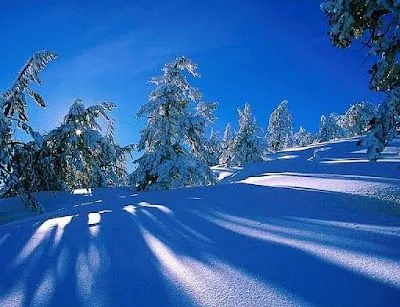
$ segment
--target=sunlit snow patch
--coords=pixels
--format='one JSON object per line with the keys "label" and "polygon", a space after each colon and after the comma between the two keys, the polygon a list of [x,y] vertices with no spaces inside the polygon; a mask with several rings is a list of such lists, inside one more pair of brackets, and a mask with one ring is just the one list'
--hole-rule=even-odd
{"label": "sunlit snow patch", "polygon": [[57,227],[56,233],[54,239],[54,246],[57,246],[61,239],[65,228],[70,222],[73,216],[64,216],[61,217],[50,219],[43,222],[37,229],[26,244],[13,262],[13,266],[17,266],[23,263],[41,244],[46,238],[49,234],[49,230],[53,228],[53,227]]}
{"label": "sunlit snow patch", "polygon": [[133,215],[136,215],[136,207],[132,205],[126,205],[128,206],[124,206],[123,209],[125,211]]}
{"label": "sunlit snow patch", "polygon": [[223,179],[231,176],[244,169],[242,168],[244,167],[226,167],[219,165],[217,166],[211,167],[211,169],[218,178],[218,180],[223,180]]}
{"label": "sunlit snow patch", "polygon": [[[400,180],[396,179],[391,179],[392,183],[375,181],[366,181],[371,178],[369,177],[328,174],[293,173],[292,173],[287,172],[283,173],[266,173],[261,176],[253,177],[249,177],[241,181],[243,183],[262,186],[288,188],[301,189],[312,189],[321,191],[325,191],[347,193],[357,195],[381,197],[388,189],[394,193],[394,191]],[[377,176],[375,179],[379,179]]]}
{"label": "sunlit snow patch", "polygon": [[89,230],[92,236],[96,236],[98,234],[99,230],[99,226],[101,219],[101,214],[96,212],[97,213],[89,213],[88,216],[88,220]]}
{"label": "sunlit snow patch", "polygon": [[82,195],[91,194],[92,192],[90,188],[86,189],[87,188],[80,188],[82,189],[77,189],[73,190],[72,194],[73,193],[75,195]]}
{"label": "sunlit snow patch", "polygon": [[167,207],[163,205],[157,204],[152,204],[145,202],[142,202],[138,203],[138,206],[152,208],[156,208],[165,213],[171,215],[173,213],[172,210]]}
{"label": "sunlit snow patch", "polygon": [[281,156],[277,159],[284,160],[289,160],[294,159],[298,157],[298,155],[285,155]]}

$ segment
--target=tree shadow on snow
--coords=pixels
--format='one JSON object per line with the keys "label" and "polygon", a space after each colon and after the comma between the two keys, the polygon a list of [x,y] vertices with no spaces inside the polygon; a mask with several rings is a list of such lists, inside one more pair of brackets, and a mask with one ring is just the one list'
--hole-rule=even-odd
{"label": "tree shadow on snow", "polygon": [[400,299],[400,277],[394,273],[400,271],[400,221],[370,209],[386,203],[366,197],[342,193],[300,188],[267,187],[248,184],[232,184],[198,189],[183,189],[160,193],[145,193],[104,198],[102,202],[73,209],[45,220],[0,228],[0,304],[4,305],[19,302],[23,306],[40,305],[87,306],[178,305],[182,306],[245,303],[249,305],[282,304],[312,304],[322,306],[395,306]]}

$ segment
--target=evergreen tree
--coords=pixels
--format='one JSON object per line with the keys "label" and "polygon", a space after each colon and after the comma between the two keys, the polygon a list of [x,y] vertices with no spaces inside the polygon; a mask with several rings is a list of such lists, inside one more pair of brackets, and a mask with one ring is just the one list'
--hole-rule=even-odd
{"label": "evergreen tree", "polygon": [[223,140],[222,138],[221,147],[221,153],[219,161],[219,163],[227,167],[229,167],[231,164],[234,154],[233,150],[234,140],[230,123],[228,123],[224,131]]}
{"label": "evergreen tree", "polygon": [[300,147],[304,147],[310,145],[314,140],[313,135],[301,126],[300,125],[299,131],[294,134],[294,142],[296,145]]}
{"label": "evergreen tree", "polygon": [[331,139],[331,134],[332,136],[330,125],[328,125],[328,120],[325,115],[322,115],[320,119],[320,126],[318,134],[318,142],[325,142]]}
{"label": "evergreen tree", "polygon": [[333,134],[332,139],[339,139],[347,137],[349,137],[349,132],[346,125],[346,119],[344,114],[330,113],[329,118],[332,123],[333,130]]}
{"label": "evergreen tree", "polygon": [[221,152],[221,140],[217,133],[212,129],[210,135],[210,136],[206,143],[206,147],[204,153],[205,157],[204,158],[208,166],[214,166],[219,163],[219,159]]}
{"label": "evergreen tree", "polygon": [[[61,126],[51,131],[46,135],[28,143],[23,147],[16,148],[12,161],[14,167],[13,172],[19,179],[19,186],[11,185],[5,195],[9,196],[18,194],[18,187],[22,186],[24,190],[33,192],[40,191],[48,191],[71,190],[77,188],[83,188],[108,186],[127,185],[126,157],[133,149],[132,145],[122,147],[117,144],[114,138],[114,121],[108,117],[107,113],[115,106],[110,103],[103,103],[86,109],[80,100],[76,100],[71,107]],[[100,132],[100,126],[97,120],[100,116],[109,120],[108,131],[104,137]]]}
{"label": "evergreen tree", "polygon": [[368,48],[368,55],[375,57],[376,61],[369,71],[371,77],[369,85],[372,90],[387,92],[388,96],[384,103],[380,106],[375,117],[371,122],[371,129],[366,138],[362,143],[368,147],[368,153],[370,160],[376,160],[381,152],[396,134],[396,130],[400,129],[396,120],[400,113],[400,65],[399,61],[400,41],[398,32],[399,24],[400,6],[399,1],[383,0],[379,1],[363,0],[327,0],[320,6],[328,18],[329,29],[328,33],[334,45],[341,48],[349,47],[354,39],[367,38],[363,45]]}
{"label": "evergreen tree", "polygon": [[268,139],[270,148],[275,151],[276,151],[293,146],[292,118],[291,114],[288,111],[288,101],[284,99],[279,105],[272,113],[269,119],[268,134]]}
{"label": "evergreen tree", "polygon": [[319,133],[318,134],[318,141],[320,142],[324,142],[335,139],[339,139],[347,136],[347,133],[344,127],[344,117],[343,115],[339,115],[335,113],[332,113],[327,117],[324,115],[321,116]]}
{"label": "evergreen tree", "polygon": [[138,146],[138,150],[143,152],[143,156],[137,160],[137,168],[131,177],[135,185],[139,190],[148,189],[165,189],[212,184],[216,181],[214,175],[204,160],[204,152],[207,144],[204,132],[206,125],[214,120],[213,112],[216,108],[216,103],[206,103],[202,101],[201,93],[187,82],[187,76],[199,77],[196,64],[184,57],[179,57],[171,62],[166,64],[162,70],[162,75],[151,80],[156,87],[149,96],[149,101],[139,109],[137,116],[147,118],[147,125],[141,133],[141,137]]}
{"label": "evergreen tree", "polygon": [[243,109],[244,110],[238,109],[239,119],[239,128],[234,139],[232,149],[233,154],[232,161],[232,165],[242,166],[248,163],[253,162],[258,162],[263,161],[263,146],[261,138],[258,135],[261,129],[257,126],[256,121],[251,112],[250,104],[246,103]]}
{"label": "evergreen tree", "polygon": [[26,144],[25,147],[19,147],[15,150],[12,161],[13,167],[13,174],[19,178],[19,186],[11,185],[7,191],[6,196],[18,195],[18,189],[21,185],[25,191],[35,192],[40,191],[53,191],[61,189],[61,183],[57,176],[52,162],[52,158],[48,150],[44,147],[42,142],[34,140]]}
{"label": "evergreen tree", "polygon": [[50,162],[59,181],[60,187],[53,187],[56,189],[63,189],[70,190],[78,188],[87,188],[100,187],[117,184],[119,175],[125,174],[126,170],[122,169],[120,148],[116,144],[111,135],[102,135],[99,119],[110,120],[108,112],[114,109],[115,105],[109,102],[105,102],[86,108],[80,99],[76,99],[71,106],[61,125],[47,134],[44,138],[43,145],[44,150],[51,160]]}
{"label": "evergreen tree", "polygon": [[29,125],[27,110],[27,96],[30,96],[39,106],[44,107],[45,103],[42,97],[29,86],[33,83],[42,84],[39,76],[40,72],[46,67],[49,62],[53,61],[56,57],[55,53],[48,51],[44,51],[34,54],[24,66],[18,75],[12,87],[4,92],[0,97],[0,197],[7,196],[10,190],[14,190],[16,195],[22,197],[26,205],[34,211],[38,212],[42,211],[40,204],[33,198],[30,191],[25,189],[18,176],[14,171],[16,160],[13,161],[16,151],[21,152],[25,150],[30,150],[30,147],[15,140],[14,135],[13,124],[16,123],[17,127],[28,133],[35,139],[39,136]]}
{"label": "evergreen tree", "polygon": [[345,124],[351,136],[357,136],[362,134],[366,132],[372,119],[375,115],[375,111],[373,106],[366,102],[360,102],[350,106],[345,115]]}
{"label": "evergreen tree", "polygon": [[387,101],[379,106],[377,112],[379,115],[373,118],[370,122],[371,129],[366,136],[361,142],[363,146],[367,147],[367,156],[370,161],[376,161],[381,153],[384,149],[388,142],[389,142],[397,135],[396,127],[400,128],[398,119],[400,114],[400,105],[396,103],[400,100],[400,88],[399,90],[395,90],[388,96]]}

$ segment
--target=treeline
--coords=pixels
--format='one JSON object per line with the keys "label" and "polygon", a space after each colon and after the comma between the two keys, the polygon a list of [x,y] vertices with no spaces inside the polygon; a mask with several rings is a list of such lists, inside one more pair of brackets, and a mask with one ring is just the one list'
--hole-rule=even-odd
{"label": "treeline", "polygon": [[370,122],[376,115],[377,110],[372,104],[362,101],[350,106],[348,110],[343,114],[332,113],[327,116],[322,115],[318,132],[314,133],[307,131],[304,127],[300,126],[299,131],[293,132],[293,118],[288,109],[288,101],[284,99],[272,113],[269,118],[269,123],[267,129],[263,129],[257,126],[256,121],[251,114],[250,104],[246,104],[243,109],[238,109],[239,122],[238,124],[239,128],[236,132],[232,130],[232,125],[228,123],[222,135],[212,131],[209,140],[212,156],[210,165],[241,166],[250,162],[256,162],[265,160],[269,153],[289,148],[298,147],[304,147],[314,143],[318,143],[338,139],[363,135],[371,128]]}
{"label": "treeline", "polygon": [[[238,110],[238,128],[234,131],[229,123],[222,136],[213,131],[208,139],[205,135],[206,129],[217,120],[214,115],[218,103],[203,101],[201,92],[189,83],[190,78],[198,77],[197,65],[187,58],[179,57],[163,66],[161,75],[152,79],[155,89],[150,93],[148,102],[139,109],[137,116],[147,118],[147,123],[141,134],[138,144],[121,147],[114,138],[115,122],[109,115],[116,106],[110,102],[102,102],[87,108],[79,98],[75,100],[59,126],[42,135],[31,128],[27,115],[27,96],[31,96],[43,108],[45,103],[41,96],[28,86],[33,82],[40,84],[39,73],[48,63],[56,58],[54,53],[46,51],[35,54],[23,68],[15,83],[2,97],[1,131],[1,196],[22,195],[26,203],[35,210],[41,211],[40,206],[32,196],[31,192],[72,190],[82,188],[131,185],[139,190],[152,189],[167,189],[188,186],[215,184],[215,177],[210,167],[219,164],[230,166],[241,166],[251,162],[263,161],[270,152],[297,146],[305,146],[311,143],[349,136],[359,135],[365,132],[375,111],[370,104],[363,102],[354,105],[343,115],[332,114],[327,117],[322,116],[320,131],[315,136],[302,128],[293,134],[292,117],[288,110],[288,101],[283,101],[270,116],[266,134],[257,124],[249,104]],[[127,171],[127,159],[136,148],[143,155],[135,161],[136,168],[131,175]],[[19,142],[15,140],[13,124],[29,134],[32,140],[28,142]],[[102,131],[100,120],[107,121],[106,131]]]}

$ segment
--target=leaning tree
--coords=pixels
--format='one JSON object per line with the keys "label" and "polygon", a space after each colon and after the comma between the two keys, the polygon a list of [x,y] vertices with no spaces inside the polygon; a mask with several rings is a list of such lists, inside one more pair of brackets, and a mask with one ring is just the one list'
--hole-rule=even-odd
{"label": "leaning tree", "polygon": [[22,68],[12,86],[0,96],[0,196],[4,196],[10,189],[14,189],[18,195],[22,197],[25,204],[34,211],[38,212],[42,211],[40,204],[33,198],[30,191],[25,189],[21,184],[18,176],[14,171],[13,158],[16,151],[30,150],[29,146],[16,140],[14,126],[15,126],[27,133],[34,139],[38,139],[40,136],[29,124],[27,108],[27,102],[29,95],[40,107],[45,107],[45,100],[30,86],[35,83],[40,85],[41,81],[39,77],[40,72],[52,61],[56,58],[56,54],[50,51],[42,51],[34,54]]}

